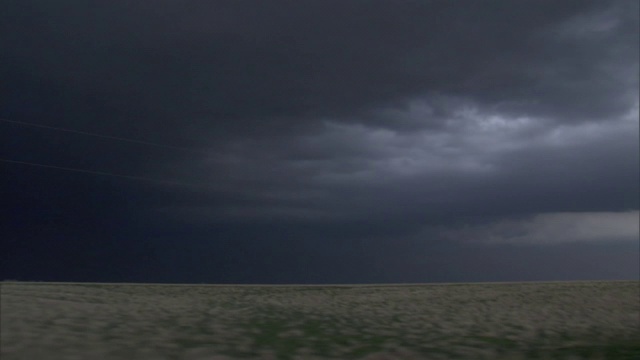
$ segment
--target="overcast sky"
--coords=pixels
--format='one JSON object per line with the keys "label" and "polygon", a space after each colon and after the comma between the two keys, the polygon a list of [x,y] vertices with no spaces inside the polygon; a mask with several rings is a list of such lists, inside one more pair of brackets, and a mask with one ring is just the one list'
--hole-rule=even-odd
{"label": "overcast sky", "polygon": [[244,283],[363,283],[639,279],[639,1],[509,0],[475,1],[380,0],[258,1],[96,1],[4,0],[0,6],[0,87],[1,210],[2,278],[24,280]]}

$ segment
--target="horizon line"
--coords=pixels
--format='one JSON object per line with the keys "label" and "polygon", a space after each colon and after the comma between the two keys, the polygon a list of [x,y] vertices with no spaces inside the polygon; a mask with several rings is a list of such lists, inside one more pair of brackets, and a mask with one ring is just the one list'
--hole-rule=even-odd
{"label": "horizon line", "polygon": [[306,284],[302,283],[280,284],[275,283],[273,284],[248,283],[249,284],[237,283],[155,283],[131,282],[78,282],[23,280],[2,280],[0,283],[22,283],[39,284],[62,285],[129,285],[140,286],[144,285],[149,286],[205,286],[222,287],[229,286],[252,287],[338,287],[360,286],[362,287],[371,286],[417,286],[440,285],[465,285],[488,284],[517,284],[540,283],[564,283],[587,282],[635,282],[640,281],[640,279],[617,279],[601,280],[555,280],[507,281],[489,281],[467,282],[436,282],[414,283],[334,283]]}

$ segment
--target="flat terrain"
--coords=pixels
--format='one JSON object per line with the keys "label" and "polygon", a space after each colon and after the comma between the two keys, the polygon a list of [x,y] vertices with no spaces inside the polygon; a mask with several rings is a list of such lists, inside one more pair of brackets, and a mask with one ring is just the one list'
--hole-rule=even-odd
{"label": "flat terrain", "polygon": [[412,285],[260,286],[41,283],[4,282],[1,286],[1,356],[2,360],[43,359],[237,359],[519,359],[640,359],[640,284],[637,280],[603,282],[436,284]]}

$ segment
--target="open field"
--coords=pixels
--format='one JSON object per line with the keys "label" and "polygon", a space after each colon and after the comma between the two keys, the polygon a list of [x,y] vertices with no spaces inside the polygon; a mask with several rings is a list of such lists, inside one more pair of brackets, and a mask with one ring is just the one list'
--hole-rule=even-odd
{"label": "open field", "polygon": [[605,282],[506,283],[397,285],[269,286],[42,283],[5,282],[1,286],[1,356],[2,360],[45,359],[194,359],[368,359],[640,359],[640,283],[636,281],[610,281]]}

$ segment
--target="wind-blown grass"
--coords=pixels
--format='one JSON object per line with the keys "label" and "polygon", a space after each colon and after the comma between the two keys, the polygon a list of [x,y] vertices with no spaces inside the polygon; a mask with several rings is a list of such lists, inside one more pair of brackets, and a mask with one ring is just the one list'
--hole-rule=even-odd
{"label": "wind-blown grass", "polygon": [[263,359],[509,359],[521,358],[540,359],[640,359],[640,287],[637,281],[602,282],[524,283],[336,286],[243,286],[29,283],[3,283],[1,291],[1,356],[3,360],[34,359],[228,359],[240,358]]}

